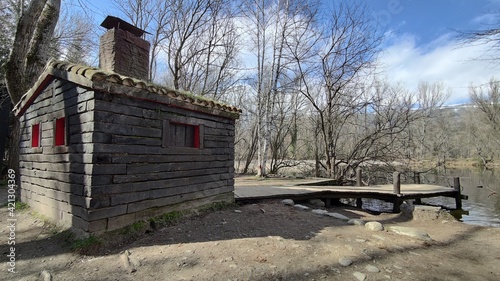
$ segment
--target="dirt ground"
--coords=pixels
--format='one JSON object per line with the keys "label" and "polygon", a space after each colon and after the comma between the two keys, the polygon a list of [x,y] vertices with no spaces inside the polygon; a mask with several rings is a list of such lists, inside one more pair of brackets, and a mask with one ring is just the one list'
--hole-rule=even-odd
{"label": "dirt ground", "polygon": [[428,233],[432,240],[425,241],[387,231],[374,231],[358,225],[351,225],[342,220],[283,205],[280,201],[268,201],[255,204],[237,205],[218,211],[182,219],[177,223],[148,233],[129,243],[118,246],[103,246],[90,256],[72,251],[56,229],[38,216],[33,216],[30,210],[17,211],[16,239],[15,252],[16,256],[15,273],[8,272],[7,256],[10,250],[6,244],[8,235],[7,208],[2,204],[0,211],[2,262],[1,280],[45,280],[49,280],[49,273],[53,280],[215,280],[347,280],[500,280],[500,229],[472,226],[445,218],[422,221],[412,220],[398,214],[385,214],[375,215],[346,206],[331,207],[327,211],[340,213],[352,218],[381,222],[386,228],[392,225],[409,226]]}

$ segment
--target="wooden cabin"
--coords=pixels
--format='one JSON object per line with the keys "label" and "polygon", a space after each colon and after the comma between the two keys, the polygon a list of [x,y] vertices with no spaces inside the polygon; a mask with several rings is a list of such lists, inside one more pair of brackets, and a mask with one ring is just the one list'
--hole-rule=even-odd
{"label": "wooden cabin", "polygon": [[26,93],[13,110],[21,121],[20,164],[20,199],[42,214],[65,225],[91,233],[113,230],[147,218],[171,211],[187,209],[214,202],[234,202],[234,125],[241,112],[238,108],[146,82],[148,66],[149,43],[141,38],[143,31],[113,17],[109,17],[101,24],[109,30],[101,37],[99,68],[54,61],[49,62],[36,84]]}

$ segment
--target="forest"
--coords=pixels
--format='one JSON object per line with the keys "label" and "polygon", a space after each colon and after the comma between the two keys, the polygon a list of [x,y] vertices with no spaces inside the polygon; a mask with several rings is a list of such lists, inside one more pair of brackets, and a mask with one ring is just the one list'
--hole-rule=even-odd
{"label": "forest", "polygon": [[[418,89],[410,90],[402,82],[390,80],[377,60],[384,40],[384,30],[363,3],[357,1],[251,0],[111,0],[123,19],[148,32],[146,38],[151,45],[149,81],[228,103],[243,109],[235,134],[235,165],[237,173],[254,173],[260,176],[276,175],[297,166],[304,175],[347,179],[352,178],[357,168],[372,164],[392,166],[425,160],[438,166],[451,160],[471,160],[475,165],[488,166],[498,162],[500,143],[500,82],[493,76],[488,84],[471,84],[469,88],[469,103],[451,106],[447,102],[452,90],[441,81],[420,81]],[[29,23],[22,20],[36,7],[26,0],[0,0],[0,106],[4,109],[21,97],[47,60],[51,58],[97,67],[98,38],[104,31],[94,23],[93,6],[83,1],[40,1],[39,10],[44,11],[53,4],[57,13],[41,13],[41,18],[47,22],[43,48],[38,48],[31,65],[37,65],[22,83],[4,83],[15,78],[8,58],[28,44],[15,45],[22,30],[29,30]],[[2,117],[2,123],[9,119],[11,131],[1,131],[0,154],[5,155],[3,167],[14,166],[16,121],[11,114],[10,118]],[[497,40],[496,33],[478,31],[457,35],[457,41]],[[55,26],[53,32],[46,32],[52,22]],[[23,55],[31,59],[29,48]]]}

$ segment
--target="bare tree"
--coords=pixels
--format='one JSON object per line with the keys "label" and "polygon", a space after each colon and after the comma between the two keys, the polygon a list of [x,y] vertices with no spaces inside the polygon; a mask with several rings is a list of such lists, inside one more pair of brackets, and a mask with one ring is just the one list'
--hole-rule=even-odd
{"label": "bare tree", "polygon": [[92,56],[88,54],[97,54],[96,34],[93,32],[94,28],[93,19],[87,15],[81,12],[78,6],[64,6],[54,31],[54,33],[50,42],[50,47],[48,55],[53,58],[62,59],[69,62],[76,63],[90,64]]}
{"label": "bare tree", "polygon": [[[475,106],[479,114],[475,119],[476,123],[479,127],[475,131],[477,139],[476,146],[477,155],[482,159],[484,165],[493,159],[495,151],[497,153],[500,146],[500,82],[492,78],[486,87],[480,87],[471,86],[469,89],[469,96],[471,101]],[[484,141],[480,141],[482,137]]]}
{"label": "bare tree", "polygon": [[[461,43],[465,46],[478,45],[485,45],[489,47],[487,51],[480,56],[475,59],[479,60],[483,60],[490,61],[494,64],[497,65],[500,58],[498,55],[498,50],[500,50],[500,29],[498,26],[498,20],[496,25],[489,25],[490,28],[476,30],[458,31],[458,38]],[[500,11],[493,11],[488,13],[498,18]]]}
{"label": "bare tree", "polygon": [[445,102],[451,94],[451,92],[445,90],[445,85],[441,82],[432,83],[426,82],[420,82],[418,86],[417,100],[418,112],[422,117],[412,125],[409,133],[412,140],[411,145],[415,145],[414,152],[416,159],[421,160],[429,156],[427,153],[434,150],[435,151],[439,150],[439,147],[444,145],[445,138],[437,138],[432,136],[437,136],[434,129],[438,126],[439,118],[442,113],[441,109]]}
{"label": "bare tree", "polygon": [[[320,133],[326,161],[325,167],[329,177],[342,176],[336,169],[339,158],[338,151],[339,144],[346,121],[351,117],[359,113],[370,104],[370,100],[363,98],[365,93],[362,87],[357,88],[352,86],[360,82],[360,77],[367,74],[366,70],[372,69],[381,39],[377,34],[374,24],[370,20],[364,7],[343,2],[331,8],[329,15],[325,16],[326,24],[319,44],[320,48],[316,60],[316,69],[307,71],[310,62],[301,59],[299,48],[293,52],[295,59],[296,67],[301,73],[300,77],[302,81],[301,92],[309,101],[317,114],[320,125]],[[314,78],[321,76],[321,80]]]}
{"label": "bare tree", "polygon": [[147,31],[146,38],[151,44],[149,70],[149,80],[153,82],[156,78],[158,62],[162,44],[167,39],[163,31],[168,22],[172,18],[172,13],[169,1],[153,0],[113,0],[118,9],[122,12],[131,23],[141,29]]}

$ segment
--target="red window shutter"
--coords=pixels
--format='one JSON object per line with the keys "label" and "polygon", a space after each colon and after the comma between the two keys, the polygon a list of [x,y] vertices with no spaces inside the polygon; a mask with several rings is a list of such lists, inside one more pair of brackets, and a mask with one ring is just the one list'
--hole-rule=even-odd
{"label": "red window shutter", "polygon": [[56,119],[55,126],[55,146],[58,146],[65,145],[65,119],[64,117],[62,118]]}
{"label": "red window shutter", "polygon": [[32,143],[32,147],[39,147],[40,145],[40,124],[34,124],[36,125],[32,125]]}
{"label": "red window shutter", "polygon": [[194,130],[193,143],[193,147],[196,148],[200,148],[200,131],[199,126],[194,126]]}

